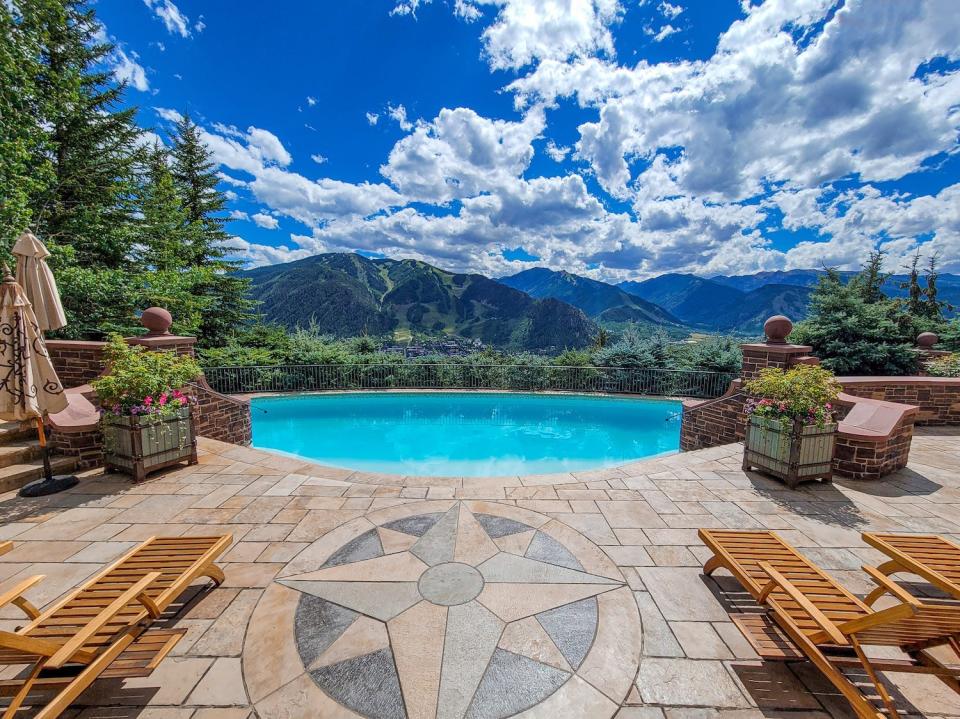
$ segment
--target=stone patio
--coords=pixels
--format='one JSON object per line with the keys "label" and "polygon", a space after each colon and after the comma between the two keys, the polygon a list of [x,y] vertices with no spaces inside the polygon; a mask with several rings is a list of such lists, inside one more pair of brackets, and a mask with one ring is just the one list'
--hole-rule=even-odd
{"label": "stone patio", "polygon": [[[862,531],[930,532],[960,538],[960,431],[918,430],[909,467],[882,481],[806,485],[796,491],[740,468],[740,445],[731,445],[575,475],[486,478],[423,478],[353,473],[242,447],[202,439],[200,464],[167,472],[137,486],[122,476],[92,472],[71,492],[33,500],[0,494],[0,539],[13,539],[16,548],[0,558],[0,590],[33,573],[47,575],[27,596],[38,606],[49,603],[126,550],[151,535],[181,536],[232,533],[235,543],[223,558],[225,585],[190,596],[173,622],[190,631],[150,677],[99,681],[80,698],[71,716],[94,718],[215,719],[326,717],[426,718],[571,717],[638,719],[787,716],[805,719],[851,716],[846,704],[811,665],[761,663],[727,615],[742,598],[728,574],[705,578],[699,569],[708,554],[695,536],[698,527],[773,528],[855,592],[865,594],[871,586],[859,565],[882,560],[859,539]],[[928,676],[888,675],[904,714],[960,717],[959,697]],[[3,629],[18,626],[17,609],[2,612]]]}

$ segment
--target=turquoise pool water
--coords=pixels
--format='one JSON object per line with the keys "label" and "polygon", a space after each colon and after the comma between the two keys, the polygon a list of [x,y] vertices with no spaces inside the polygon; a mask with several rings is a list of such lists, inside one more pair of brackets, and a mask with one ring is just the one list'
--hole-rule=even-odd
{"label": "turquoise pool water", "polygon": [[674,401],[557,395],[465,392],[435,393],[371,393],[359,393],[266,397],[253,399],[253,446],[281,451],[333,466],[373,472],[431,476],[493,476],[567,472],[611,466],[679,449],[679,402]]}

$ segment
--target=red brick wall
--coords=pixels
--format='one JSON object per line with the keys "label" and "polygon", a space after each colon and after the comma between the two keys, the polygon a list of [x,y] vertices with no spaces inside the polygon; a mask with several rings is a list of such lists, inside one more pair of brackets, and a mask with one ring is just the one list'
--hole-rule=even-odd
{"label": "red brick wall", "polygon": [[103,371],[103,354],[105,343],[101,342],[56,340],[46,340],[46,346],[55,370],[65,388],[74,387],[87,384],[98,376]]}
{"label": "red brick wall", "polygon": [[680,447],[681,451],[688,451],[737,442],[744,440],[745,416],[744,409],[745,395],[738,391],[713,400],[684,402],[681,428]]}
{"label": "red brick wall", "polygon": [[860,397],[912,405],[919,407],[920,412],[916,425],[960,425],[960,378],[906,377],[851,377],[840,379],[846,393]]}
{"label": "red brick wall", "polygon": [[103,462],[103,435],[98,425],[89,429],[80,431],[62,432],[52,427],[49,434],[49,443],[52,450],[58,454],[78,458],[77,469],[81,470],[101,466]]}
{"label": "red brick wall", "polygon": [[837,436],[833,463],[835,472],[854,479],[878,479],[907,465],[912,440],[914,423],[911,418],[907,418],[898,424],[892,436],[882,440],[872,439],[857,439],[841,433]]}
{"label": "red brick wall", "polygon": [[195,384],[190,385],[190,389],[197,401],[196,410],[197,414],[196,421],[197,435],[240,445],[249,445],[252,439],[250,402],[216,392],[208,386],[204,378]]}

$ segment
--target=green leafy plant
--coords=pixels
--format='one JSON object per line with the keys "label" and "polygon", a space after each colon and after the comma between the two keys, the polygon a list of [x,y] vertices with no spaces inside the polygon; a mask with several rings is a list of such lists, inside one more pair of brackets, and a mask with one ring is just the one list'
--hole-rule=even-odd
{"label": "green leafy plant", "polygon": [[746,409],[750,415],[778,421],[784,424],[791,424],[796,421],[809,425],[823,426],[832,422],[835,416],[834,404],[842,388],[830,371],[819,366],[799,365],[786,371],[778,368],[764,368],[758,377],[746,383],[744,389],[750,396]]}
{"label": "green leafy plant", "polygon": [[927,372],[930,376],[939,377],[960,378],[960,354],[952,354],[927,363],[926,368]]}
{"label": "green leafy plant", "polygon": [[106,349],[109,372],[91,383],[105,412],[118,416],[140,416],[161,418],[172,414],[188,404],[190,400],[182,391],[184,385],[200,376],[201,370],[193,358],[168,352],[147,351],[143,346],[129,345],[118,335],[112,335]]}

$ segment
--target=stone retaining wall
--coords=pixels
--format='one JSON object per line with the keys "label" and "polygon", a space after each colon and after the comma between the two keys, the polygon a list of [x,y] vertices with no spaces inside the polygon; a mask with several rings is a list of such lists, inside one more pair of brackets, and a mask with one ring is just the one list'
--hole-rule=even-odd
{"label": "stone retaining wall", "polygon": [[252,427],[250,402],[219,393],[210,388],[205,379],[189,386],[197,401],[197,435],[241,445],[249,445],[252,440]]}
{"label": "stone retaining wall", "polygon": [[103,359],[105,342],[86,341],[47,340],[46,344],[47,350],[56,372],[65,388],[75,387],[87,384],[100,375],[104,366]]}
{"label": "stone retaining wall", "polygon": [[102,466],[103,462],[103,436],[98,423],[96,425],[77,431],[62,431],[55,426],[51,426],[49,433],[49,443],[52,450],[57,454],[77,458],[77,469],[82,470]]}
{"label": "stone retaining wall", "polygon": [[917,376],[915,377],[851,377],[839,378],[847,394],[878,400],[912,405],[921,408],[916,424],[921,425],[960,425],[960,378],[942,378]]}
{"label": "stone retaining wall", "polygon": [[[215,392],[202,377],[192,388],[197,401],[197,431],[199,435],[226,442],[245,445],[251,442],[252,434],[249,402]],[[104,368],[105,342],[85,341],[47,340],[46,345],[55,369],[64,387],[68,389],[87,385],[99,376]],[[83,467],[96,466],[102,462],[102,438],[98,426],[98,417],[92,414],[85,425],[72,423],[69,429],[52,424],[51,431],[56,440],[56,451],[66,455],[80,457]],[[195,338],[168,335],[154,337],[146,336],[127,338],[128,343],[143,346],[152,351],[168,351],[194,356]]]}

